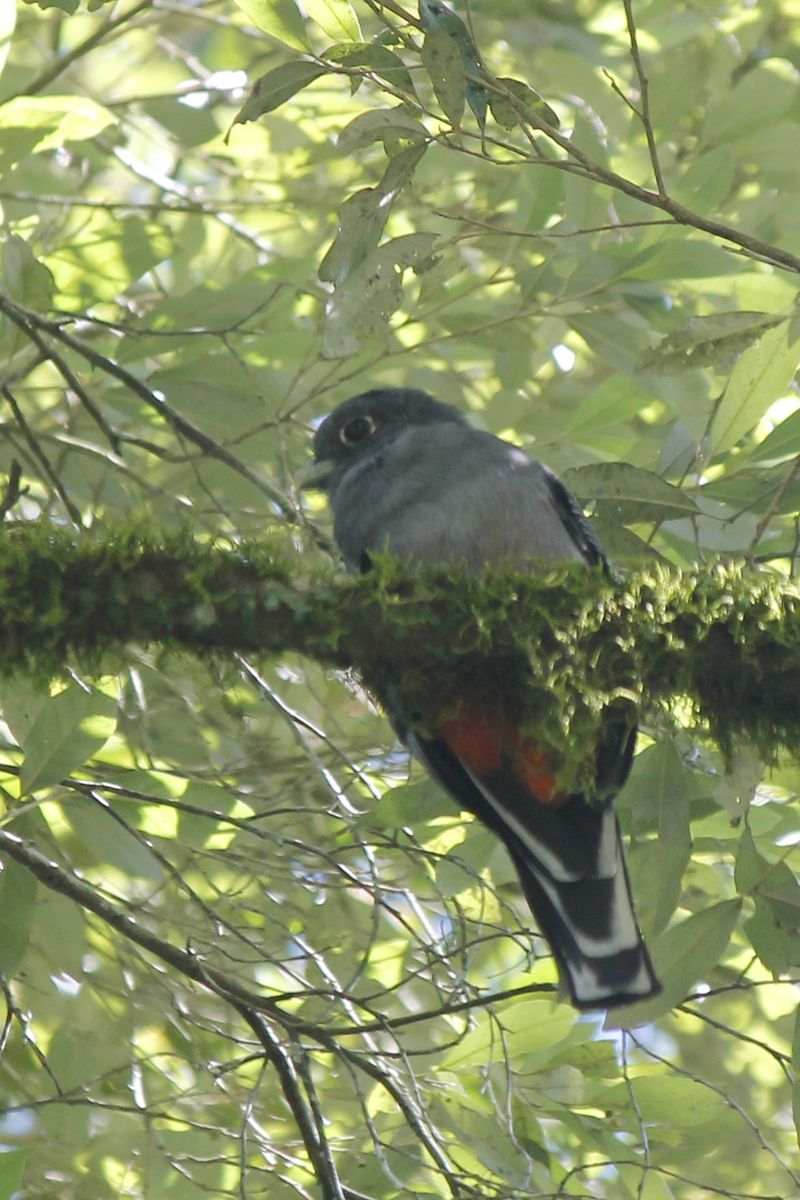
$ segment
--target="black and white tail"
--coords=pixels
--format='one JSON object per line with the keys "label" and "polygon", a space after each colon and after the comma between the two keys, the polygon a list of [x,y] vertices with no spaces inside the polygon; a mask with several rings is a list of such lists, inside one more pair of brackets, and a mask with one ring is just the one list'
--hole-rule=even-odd
{"label": "black and white tail", "polygon": [[610,806],[602,814],[602,857],[598,855],[597,874],[582,877],[560,878],[529,850],[526,843],[504,839],[519,876],[528,903],[558,962],[562,977],[577,1008],[609,1008],[628,1004],[658,994],[661,989],[636,920],[622,841],[616,816]]}
{"label": "black and white tail", "polygon": [[658,994],[661,989],[637,923],[619,826],[612,805],[596,806],[575,795],[543,803],[537,800],[514,773],[503,768],[478,777],[440,739],[424,740],[413,735],[406,738],[413,751],[462,808],[472,812],[503,841],[514,863],[529,906],[558,963],[561,977],[575,1006],[581,1009],[609,1008],[632,1003]]}

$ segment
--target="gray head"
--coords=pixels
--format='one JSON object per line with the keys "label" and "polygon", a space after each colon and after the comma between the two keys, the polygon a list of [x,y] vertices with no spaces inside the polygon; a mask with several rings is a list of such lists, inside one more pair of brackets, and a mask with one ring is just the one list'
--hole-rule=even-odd
{"label": "gray head", "polygon": [[457,409],[437,401],[422,390],[399,388],[375,388],[343,402],[320,424],[314,439],[315,465],[309,483],[329,491],[335,484],[342,471],[352,463],[375,452],[380,446],[408,427],[447,422],[464,425],[464,419]]}

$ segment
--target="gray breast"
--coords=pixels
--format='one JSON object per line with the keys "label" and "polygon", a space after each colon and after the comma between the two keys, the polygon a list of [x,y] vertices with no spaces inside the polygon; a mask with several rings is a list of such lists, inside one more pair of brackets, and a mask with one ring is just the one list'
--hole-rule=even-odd
{"label": "gray breast", "polygon": [[386,550],[420,564],[463,565],[475,571],[488,564],[531,565],[531,560],[575,560],[583,557],[554,506],[548,471],[520,450],[488,434],[444,422],[408,430],[347,470],[331,498],[334,511],[336,538],[349,565],[360,566],[364,551]]}

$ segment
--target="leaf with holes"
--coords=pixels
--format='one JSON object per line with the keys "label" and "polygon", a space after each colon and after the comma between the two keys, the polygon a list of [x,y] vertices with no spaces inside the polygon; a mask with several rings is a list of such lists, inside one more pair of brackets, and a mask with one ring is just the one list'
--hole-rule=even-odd
{"label": "leaf with holes", "polygon": [[462,119],[466,95],[466,76],[462,54],[456,42],[449,34],[434,28],[426,34],[422,51],[422,60],[430,78],[435,95],[444,113],[454,127],[458,127]]}
{"label": "leaf with holes", "polygon": [[350,274],[328,303],[323,341],[323,356],[330,358],[343,358],[356,353],[362,343],[385,327],[403,299],[402,269],[421,264],[431,256],[436,237],[432,234],[421,233],[408,235],[392,240],[374,251]]}
{"label": "leaf with holes", "polygon": [[698,511],[697,506],[692,498],[653,472],[622,462],[612,462],[573,468],[564,473],[564,481],[582,502],[595,501],[598,505],[598,510],[623,522],[660,521],[683,517]]}
{"label": "leaf with holes", "polygon": [[695,368],[714,366],[724,369],[768,330],[786,319],[779,315],[755,312],[731,312],[708,316],[692,317],[683,322],[642,358],[639,368],[651,372],[669,374]]}

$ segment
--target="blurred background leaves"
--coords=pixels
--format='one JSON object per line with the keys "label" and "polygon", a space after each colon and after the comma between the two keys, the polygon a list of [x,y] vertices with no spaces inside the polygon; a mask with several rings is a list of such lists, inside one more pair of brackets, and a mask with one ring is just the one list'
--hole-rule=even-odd
{"label": "blurred background leaves", "polygon": [[[0,452],[6,518],[90,526],[144,512],[161,528],[188,525],[199,539],[281,535],[294,545],[298,575],[322,559],[319,499],[299,502],[294,472],[309,459],[309,427],[341,399],[375,384],[423,386],[568,476],[621,565],[660,560],[681,568],[727,558],[793,578],[800,544],[797,293],[800,24],[796,4],[476,0],[456,12],[366,0],[249,0],[20,3],[0,4],[0,202],[3,206]],[[681,1003],[626,1033],[553,1002],[554,967],[528,923],[508,861],[408,760],[356,684],[297,657],[225,668],[132,647],[126,670],[114,677],[4,686],[0,775],[6,827],[57,865],[48,887],[9,858],[0,883],[0,962],[4,975],[0,1196],[175,1197],[601,1196],[608,1200],[797,1195],[792,1107],[795,986],[800,956],[795,758],[764,764],[743,744],[727,769],[687,711],[680,730],[648,729],[620,805],[643,922]],[[163,961],[58,887],[72,877],[154,936],[262,1000],[273,1052],[228,996]]]}

